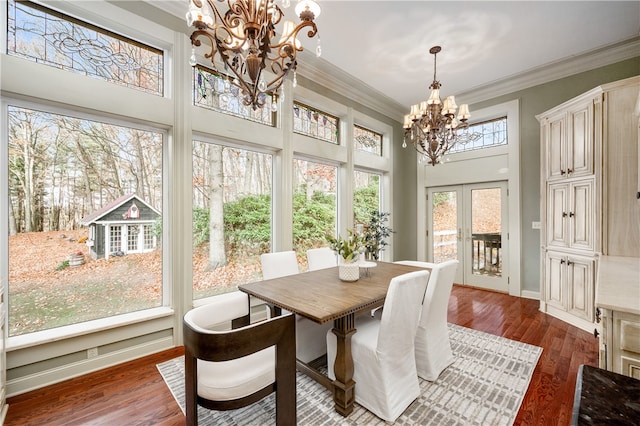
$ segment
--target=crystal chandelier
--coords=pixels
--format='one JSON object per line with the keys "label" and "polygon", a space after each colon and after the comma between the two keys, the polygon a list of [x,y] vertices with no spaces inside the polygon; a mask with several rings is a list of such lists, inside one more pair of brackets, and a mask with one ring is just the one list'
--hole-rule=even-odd
{"label": "crystal chandelier", "polygon": [[[298,0],[295,10],[301,21],[297,25],[292,21],[285,21],[278,40],[276,27],[283,18],[283,12],[274,0],[191,0],[186,17],[188,25],[196,28],[191,35],[192,53],[190,62],[192,66],[196,66],[195,48],[201,45],[200,36],[208,39],[211,49],[204,57],[211,60],[215,72],[219,72],[215,62],[223,64],[224,71],[219,77],[228,78],[230,83],[240,88],[242,92],[242,102],[256,109],[264,105],[266,97],[265,93],[275,93],[279,89],[289,72],[293,70],[294,87],[296,83],[297,52],[304,50],[296,36],[304,27],[309,27],[307,35],[310,39],[317,34],[317,27],[313,20],[319,16],[321,11],[319,5],[313,0]],[[315,55],[320,56],[321,51],[319,37]],[[283,7],[288,7],[291,0],[282,0]],[[226,3],[226,9],[221,11],[221,5],[216,3]]]}
{"label": "crystal chandelier", "polygon": [[404,135],[403,148],[407,146],[407,139],[413,144],[417,152],[421,155],[420,160],[425,161],[434,166],[442,161],[443,156],[459,143],[466,143],[478,139],[481,135],[467,132],[461,133],[461,129],[467,129],[470,116],[468,104],[461,104],[456,118],[456,105],[454,96],[449,96],[442,102],[439,91],[441,85],[436,78],[436,56],[441,50],[441,46],[433,46],[429,52],[434,55],[434,79],[429,87],[431,91],[428,100],[411,106],[410,115],[405,115],[404,122]]}

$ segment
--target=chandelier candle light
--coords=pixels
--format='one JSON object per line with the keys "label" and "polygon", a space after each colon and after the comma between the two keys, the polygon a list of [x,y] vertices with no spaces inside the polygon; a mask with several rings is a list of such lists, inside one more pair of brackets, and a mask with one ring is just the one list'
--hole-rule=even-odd
{"label": "chandelier candle light", "polygon": [[[216,62],[223,64],[225,73],[220,76],[241,89],[243,95],[242,102],[256,109],[264,105],[267,93],[275,94],[290,71],[294,72],[293,78],[294,88],[296,83],[297,52],[304,50],[296,36],[304,27],[309,27],[307,35],[310,39],[318,33],[314,19],[320,15],[321,9],[314,0],[298,0],[295,10],[301,21],[296,25],[293,21],[284,21],[279,38],[276,27],[284,16],[280,7],[272,0],[190,0],[189,10],[186,15],[188,25],[195,27],[195,31],[191,34],[192,54],[190,62],[192,66],[196,65],[195,47],[201,46],[200,36],[207,38],[211,47],[204,57],[211,60],[214,69],[217,73]],[[321,50],[319,37],[315,55],[320,56]],[[283,7],[288,7],[291,0],[282,0]],[[226,10],[221,10],[219,3],[226,3]]]}
{"label": "chandelier candle light", "polygon": [[482,135],[474,133],[459,133],[460,130],[468,128],[468,121],[470,114],[467,103],[460,105],[456,119],[456,105],[454,96],[448,96],[443,103],[440,97],[441,84],[436,78],[436,56],[441,50],[441,46],[433,46],[429,52],[434,55],[434,79],[429,87],[431,91],[428,100],[411,106],[410,115],[405,115],[404,124],[405,133],[402,147],[407,147],[407,139],[413,144],[417,152],[421,155],[420,160],[425,161],[434,166],[442,161],[442,157],[452,149],[458,143],[467,143],[477,139]]}

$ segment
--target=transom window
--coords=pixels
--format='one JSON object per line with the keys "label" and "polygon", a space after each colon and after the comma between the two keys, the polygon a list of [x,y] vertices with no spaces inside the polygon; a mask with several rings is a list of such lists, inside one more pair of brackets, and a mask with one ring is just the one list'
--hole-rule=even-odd
{"label": "transom window", "polygon": [[293,112],[293,131],[310,137],[328,142],[338,144],[339,138],[339,118],[300,103],[294,101]]}
{"label": "transom window", "polygon": [[508,144],[507,133],[507,116],[470,125],[465,131],[461,132],[463,139],[465,133],[478,133],[482,136],[474,141],[466,143],[459,143],[450,151],[451,153],[469,151],[504,145]]}
{"label": "transom window", "polygon": [[9,0],[8,5],[8,33],[7,46],[8,54],[17,56],[54,67],[104,80],[128,87],[159,95],[163,95],[163,52],[122,36],[30,2]]}
{"label": "transom window", "polygon": [[356,150],[372,153],[381,156],[382,154],[382,135],[373,131],[357,125],[354,125],[354,146]]}
{"label": "transom window", "polygon": [[230,84],[228,78],[224,78],[218,74],[201,66],[195,66],[193,77],[193,95],[194,105],[270,126],[275,126],[277,114],[274,108],[272,95],[266,93],[261,95],[265,97],[265,103],[263,107],[255,109],[242,103],[242,94],[240,90],[237,86]]}

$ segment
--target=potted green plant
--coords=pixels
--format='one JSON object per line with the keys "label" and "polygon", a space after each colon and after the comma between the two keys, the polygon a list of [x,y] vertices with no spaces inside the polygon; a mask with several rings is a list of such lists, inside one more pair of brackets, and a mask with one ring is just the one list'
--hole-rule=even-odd
{"label": "potted green plant", "polygon": [[340,235],[336,238],[329,236],[327,238],[331,249],[339,255],[339,278],[344,281],[357,281],[359,278],[359,268],[358,259],[364,247],[364,240],[362,236],[351,230],[347,230],[348,237],[344,238]]}
{"label": "potted green plant", "polygon": [[368,224],[364,230],[364,237],[365,257],[369,260],[379,260],[380,252],[388,245],[387,238],[394,232],[387,224],[390,214],[385,212],[375,210],[370,212],[370,219]]}

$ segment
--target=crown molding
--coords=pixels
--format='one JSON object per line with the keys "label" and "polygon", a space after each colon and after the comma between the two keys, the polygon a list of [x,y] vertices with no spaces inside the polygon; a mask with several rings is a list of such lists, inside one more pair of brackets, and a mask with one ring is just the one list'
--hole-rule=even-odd
{"label": "crown molding", "polygon": [[397,121],[402,122],[407,107],[401,104],[397,101],[387,96],[350,74],[338,67],[321,58],[317,58],[314,53],[304,50],[298,54],[299,62],[297,73],[302,76],[335,92]]}
{"label": "crown molding", "polygon": [[463,99],[465,103],[471,104],[483,101],[553,81],[640,56],[640,36],[633,38],[559,61],[547,64],[507,78],[487,83],[456,95],[457,99]]}
{"label": "crown molding", "polygon": [[[456,95],[457,99],[463,99],[465,103],[476,103],[584,72],[640,56],[640,35],[633,38],[559,61],[541,66],[529,71],[491,82],[485,84]],[[301,59],[298,73],[313,81],[397,121],[402,122],[407,107],[390,98],[358,79],[330,63],[306,51],[300,53]]]}

